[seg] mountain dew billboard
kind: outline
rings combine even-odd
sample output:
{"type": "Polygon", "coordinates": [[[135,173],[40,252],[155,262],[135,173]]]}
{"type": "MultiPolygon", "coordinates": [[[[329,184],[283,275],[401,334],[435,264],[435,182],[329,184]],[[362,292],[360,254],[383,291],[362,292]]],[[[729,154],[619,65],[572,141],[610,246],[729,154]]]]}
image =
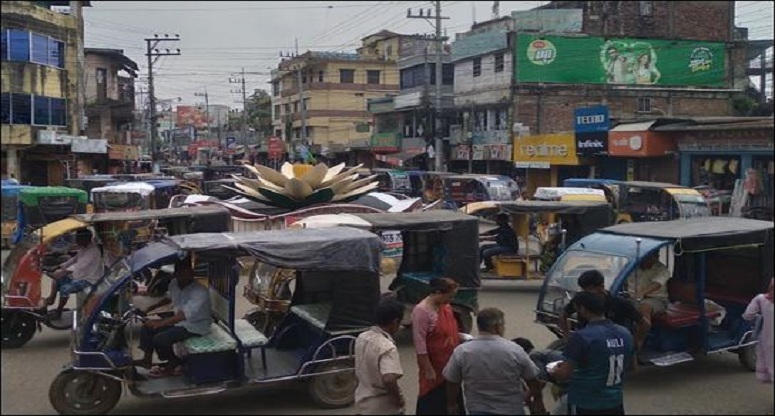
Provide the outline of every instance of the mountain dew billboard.
{"type": "Polygon", "coordinates": [[[585,37],[543,36],[519,33],[516,53],[517,59],[516,82],[533,83],[604,84],[725,87],[726,72],[724,43],[641,39],[585,37]]]}

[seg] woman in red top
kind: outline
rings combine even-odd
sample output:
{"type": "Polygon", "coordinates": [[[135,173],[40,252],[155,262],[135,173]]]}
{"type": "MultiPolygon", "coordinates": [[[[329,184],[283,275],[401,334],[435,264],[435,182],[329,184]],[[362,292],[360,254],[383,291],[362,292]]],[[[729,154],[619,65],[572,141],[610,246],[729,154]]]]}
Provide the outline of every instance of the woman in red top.
{"type": "Polygon", "coordinates": [[[416,410],[416,415],[441,414],[447,414],[446,383],[442,375],[443,370],[459,341],[458,326],[450,303],[457,291],[459,285],[454,280],[447,278],[437,278],[430,281],[431,293],[414,307],[412,314],[413,339],[418,361],[419,375],[419,391],[416,410]]]}

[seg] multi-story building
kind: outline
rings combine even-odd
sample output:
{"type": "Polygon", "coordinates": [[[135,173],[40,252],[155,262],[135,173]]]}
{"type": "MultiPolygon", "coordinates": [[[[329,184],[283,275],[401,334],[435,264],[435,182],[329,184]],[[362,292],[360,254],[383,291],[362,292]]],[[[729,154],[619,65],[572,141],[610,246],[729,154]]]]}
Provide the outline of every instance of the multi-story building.
{"type": "Polygon", "coordinates": [[[0,107],[0,135],[2,139],[2,173],[8,176],[12,174],[22,182],[37,185],[52,185],[63,184],[65,178],[76,173],[76,156],[70,151],[73,140],[82,143],[84,128],[82,77],[84,60],[82,7],[89,6],[90,2],[66,1],[3,1],[2,6],[2,19],[0,45],[2,103],[0,107]],[[52,10],[52,6],[71,6],[68,13],[52,10]]]}
{"type": "Polygon", "coordinates": [[[515,58],[512,94],[513,136],[518,125],[529,128],[531,135],[520,139],[515,137],[514,156],[518,167],[531,168],[520,175],[529,177],[528,188],[558,184],[565,177],[595,175],[610,178],[678,182],[679,168],[676,145],[663,135],[647,132],[653,120],[664,117],[733,116],[733,98],[748,85],[746,46],[734,24],[735,8],[733,1],[700,2],[638,1],[555,1],[534,10],[513,13],[515,33],[511,42],[515,58]],[[613,125],[639,121],[644,123],[614,128],[632,133],[642,132],[638,140],[633,140],[625,153],[614,149],[606,138],[577,142],[574,136],[576,109],[604,107],[613,125]]]}
{"type": "Polygon", "coordinates": [[[396,61],[399,55],[399,41],[403,35],[383,31],[362,39],[362,46],[354,53],[307,52],[298,56],[283,60],[273,72],[272,83],[272,115],[275,135],[284,139],[293,148],[303,144],[315,154],[325,154],[334,159],[344,157],[344,152],[349,149],[368,150],[370,131],[370,116],[367,110],[367,100],[398,92],[399,85],[396,61]],[[302,123],[306,131],[302,135],[302,123]],[[306,143],[301,143],[304,136],[306,143]]]}
{"type": "Polygon", "coordinates": [[[483,173],[510,173],[512,161],[511,128],[509,113],[511,102],[511,88],[513,76],[513,55],[509,45],[510,32],[514,29],[514,20],[509,16],[474,24],[469,32],[457,34],[452,46],[452,60],[454,64],[454,103],[460,122],[451,126],[450,133],[450,150],[448,168],[453,171],[483,173]]]}
{"type": "Polygon", "coordinates": [[[131,138],[134,119],[135,97],[134,80],[137,76],[138,66],[119,49],[107,49],[85,48],[85,108],[87,119],[86,134],[89,138],[95,152],[100,151],[102,146],[109,148],[106,159],[105,153],[95,153],[91,159],[79,158],[79,172],[90,172],[95,169],[104,173],[117,173],[125,171],[126,165],[135,161],[139,153],[131,138]]]}

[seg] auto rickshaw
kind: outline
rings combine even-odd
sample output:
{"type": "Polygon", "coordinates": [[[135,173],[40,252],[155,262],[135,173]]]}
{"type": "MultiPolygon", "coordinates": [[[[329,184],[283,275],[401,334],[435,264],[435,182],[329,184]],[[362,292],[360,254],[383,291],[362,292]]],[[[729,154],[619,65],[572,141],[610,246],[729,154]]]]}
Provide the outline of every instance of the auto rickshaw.
{"type": "Polygon", "coordinates": [[[423,203],[428,204],[445,199],[445,187],[443,179],[445,177],[454,175],[453,173],[447,172],[428,171],[422,173],[422,195],[421,195],[423,203]]]}
{"type": "Polygon", "coordinates": [[[17,227],[12,243],[17,244],[32,230],[40,228],[48,224],[78,213],[86,213],[88,208],[88,194],[82,190],[64,187],[29,187],[21,190],[19,194],[19,211],[17,227]]]}
{"type": "Polygon", "coordinates": [[[452,175],[443,177],[445,196],[445,200],[454,204],[459,208],[464,206],[469,203],[487,201],[512,201],[516,200],[519,194],[517,184],[511,179],[506,177],[495,175],[465,174],[463,175],[452,175]]]}
{"type": "Polygon", "coordinates": [[[470,204],[461,209],[461,212],[482,217],[486,220],[500,213],[507,213],[511,219],[511,225],[517,235],[519,243],[519,252],[514,255],[498,255],[493,258],[494,272],[482,274],[484,279],[505,278],[542,279],[557,257],[566,247],[596,230],[613,224],[614,215],[610,205],[603,201],[572,200],[559,202],[551,201],[520,201],[508,202],[490,201],[470,204]],[[535,232],[531,231],[531,223],[536,223],[535,232]]]}
{"type": "Polygon", "coordinates": [[[540,201],[552,201],[561,202],[575,200],[595,201],[604,202],[608,202],[605,195],[604,191],[599,189],[587,188],[557,187],[538,187],[535,192],[533,198],[540,201]]]}
{"type": "Polygon", "coordinates": [[[150,179],[142,181],[154,187],[151,203],[152,208],[157,209],[168,208],[171,200],[173,196],[183,193],[181,186],[182,181],[175,179],[150,179]]]}
{"type": "Polygon", "coordinates": [[[1,215],[2,225],[2,249],[10,248],[11,242],[18,226],[19,202],[19,196],[22,190],[30,187],[30,186],[7,183],[4,182],[1,187],[2,196],[1,194],[2,211],[1,215]]]}
{"type": "Polygon", "coordinates": [[[133,211],[139,211],[151,209],[155,205],[152,201],[152,195],[155,191],[155,187],[147,183],[141,182],[125,182],[117,183],[115,182],[106,186],[95,188],[91,190],[91,201],[94,207],[95,212],[101,213],[110,212],[133,211]]]}
{"type": "Polygon", "coordinates": [[[68,187],[83,190],[90,194],[92,189],[100,187],[106,186],[117,181],[114,175],[104,175],[86,175],[73,179],[66,179],[65,182],[68,187]]]}
{"type": "Polygon", "coordinates": [[[51,223],[32,233],[20,244],[14,247],[3,267],[3,275],[8,278],[7,289],[3,294],[2,315],[2,348],[17,348],[23,346],[34,336],[36,327],[40,330],[42,324],[53,329],[69,329],[71,325],[71,311],[67,308],[60,319],[55,319],[50,315],[41,293],[43,276],[63,260],[63,252],[54,246],[57,239],[83,228],[92,228],[103,255],[106,265],[110,265],[151,241],[160,237],[190,233],[228,231],[231,219],[227,209],[215,206],[197,207],[74,215],[62,220],[51,223]]]}
{"type": "Polygon", "coordinates": [[[166,241],[153,243],[114,265],[97,289],[87,296],[95,299],[93,308],[85,308],[73,318],[72,361],[54,378],[49,390],[50,403],[59,414],[104,414],[113,409],[120,399],[123,384],[133,396],[177,398],[216,394],[240,387],[304,381],[313,400],[323,408],[345,407],[353,402],[357,380],[353,372],[356,335],[372,326],[374,310],[380,299],[379,274],[379,239],[373,233],[345,227],[336,229],[305,229],[243,233],[204,233],[175,236],[166,241]],[[143,318],[132,303],[131,277],[149,268],[172,264],[189,255],[207,263],[206,275],[213,321],[208,335],[192,337],[175,346],[183,361],[183,373],[159,379],[148,378],[147,370],[134,366],[133,355],[137,342],[135,320],[143,318]],[[235,309],[240,259],[246,255],[280,268],[296,270],[295,288],[288,313],[273,334],[267,337],[245,320],[236,318],[235,309]]]}
{"type": "Polygon", "coordinates": [[[412,192],[412,186],[409,174],[406,172],[399,170],[380,168],[371,169],[371,174],[377,174],[377,179],[379,183],[377,190],[380,192],[393,193],[405,195],[409,196],[412,192]]]}
{"type": "Polygon", "coordinates": [[[580,290],[576,279],[586,270],[597,270],[604,275],[606,288],[611,294],[633,298],[640,284],[638,268],[644,258],[656,253],[672,275],[667,285],[670,303],[666,312],[653,316],[652,325],[639,356],[644,361],[660,366],[667,366],[691,360],[695,357],[728,351],[737,353],[741,364],[752,372],[755,368],[755,324],[742,318],[742,314],[754,296],[765,291],[773,272],[773,222],[739,218],[702,217],[689,219],[646,223],[621,224],[602,229],[578,241],[563,253],[549,272],[540,291],[536,308],[536,322],[545,326],[558,337],[562,335],[557,323],[559,315],[573,295],[580,290]]]}
{"type": "Polygon", "coordinates": [[[224,187],[224,185],[228,187],[235,188],[236,179],[232,178],[225,178],[223,179],[219,179],[203,182],[202,189],[204,195],[213,196],[221,200],[227,200],[239,196],[236,192],[228,188],[224,187]]]}

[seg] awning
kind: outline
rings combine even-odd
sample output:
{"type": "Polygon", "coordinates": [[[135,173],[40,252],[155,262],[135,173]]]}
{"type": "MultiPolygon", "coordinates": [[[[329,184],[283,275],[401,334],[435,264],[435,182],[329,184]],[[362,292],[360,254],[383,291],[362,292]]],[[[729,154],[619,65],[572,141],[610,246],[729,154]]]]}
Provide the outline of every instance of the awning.
{"type": "Polygon", "coordinates": [[[652,120],[653,121],[644,122],[621,124],[612,129],[609,133],[608,138],[608,156],[615,157],[663,157],[673,154],[676,150],[676,146],[674,141],[670,136],[651,130],[651,127],[658,121],[652,120]]]}
{"type": "Polygon", "coordinates": [[[650,120],[652,121],[633,123],[628,123],[620,124],[609,131],[613,132],[641,132],[649,130],[656,120],[650,120]]]}

